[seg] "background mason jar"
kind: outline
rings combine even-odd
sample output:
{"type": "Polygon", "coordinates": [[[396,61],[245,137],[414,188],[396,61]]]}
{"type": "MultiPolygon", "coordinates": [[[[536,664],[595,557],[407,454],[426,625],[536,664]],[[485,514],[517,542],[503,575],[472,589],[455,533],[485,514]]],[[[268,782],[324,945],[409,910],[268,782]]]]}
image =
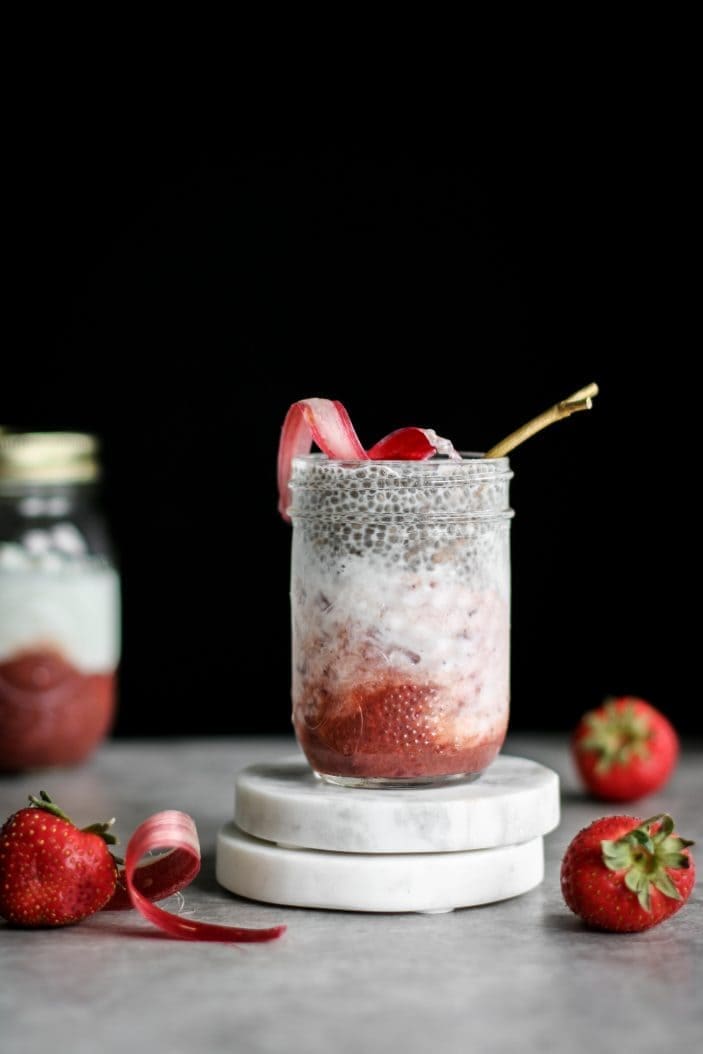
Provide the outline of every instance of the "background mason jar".
{"type": "Polygon", "coordinates": [[[291,577],[293,652],[293,721],[296,735],[313,769],[331,781],[353,785],[428,783],[479,774],[494,758],[506,737],[509,705],[510,573],[508,488],[511,474],[507,458],[488,460],[467,454],[459,461],[342,462],[315,455],[294,460],[291,515],[294,526],[291,577]]]}
{"type": "Polygon", "coordinates": [[[94,437],[79,433],[1,433],[0,438],[0,769],[7,771],[79,762],[106,736],[113,722],[116,703],[116,675],[120,646],[120,589],[107,527],[99,505],[97,443],[94,437]]]}

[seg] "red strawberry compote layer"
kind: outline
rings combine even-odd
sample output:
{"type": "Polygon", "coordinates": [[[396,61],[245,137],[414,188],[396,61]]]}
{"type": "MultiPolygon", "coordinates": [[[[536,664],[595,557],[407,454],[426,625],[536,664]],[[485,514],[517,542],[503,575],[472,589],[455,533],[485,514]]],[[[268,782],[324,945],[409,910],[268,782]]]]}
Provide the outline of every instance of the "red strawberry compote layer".
{"type": "Polygon", "coordinates": [[[508,484],[511,475],[507,459],[480,459],[409,461],[342,461],[315,455],[294,459],[291,485],[294,532],[291,588],[293,632],[293,722],[298,739],[314,771],[332,781],[352,784],[421,783],[477,775],[493,761],[506,735],[509,706],[510,577],[508,484]]]}
{"type": "Polygon", "coordinates": [[[63,557],[55,551],[35,558],[19,545],[0,545],[0,772],[77,763],[90,753],[110,730],[114,714],[116,669],[119,656],[119,583],[116,571],[98,559],[85,556],[63,557]]]}

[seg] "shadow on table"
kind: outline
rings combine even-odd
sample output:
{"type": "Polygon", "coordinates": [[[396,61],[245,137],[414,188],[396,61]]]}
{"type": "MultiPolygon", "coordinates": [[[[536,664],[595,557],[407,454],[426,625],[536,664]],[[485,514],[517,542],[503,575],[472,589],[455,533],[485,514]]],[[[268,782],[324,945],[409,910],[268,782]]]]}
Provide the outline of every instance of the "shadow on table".
{"type": "Polygon", "coordinates": [[[215,876],[216,861],[215,860],[215,851],[203,853],[201,860],[201,866],[198,874],[191,885],[196,888],[204,892],[213,893],[222,893],[222,888],[218,883],[215,876]]]}

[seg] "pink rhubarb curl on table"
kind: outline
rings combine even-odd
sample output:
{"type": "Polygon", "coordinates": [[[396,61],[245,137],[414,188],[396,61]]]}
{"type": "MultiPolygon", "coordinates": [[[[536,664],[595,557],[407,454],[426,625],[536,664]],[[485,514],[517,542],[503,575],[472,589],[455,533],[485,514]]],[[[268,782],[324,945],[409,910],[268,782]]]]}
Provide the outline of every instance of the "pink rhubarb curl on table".
{"type": "Polygon", "coordinates": [[[120,910],[136,908],[143,917],[170,935],[187,940],[226,942],[262,942],[277,938],[286,931],[285,925],[254,929],[213,924],[187,919],[170,913],[152,903],[180,891],[192,882],[200,870],[201,857],[199,841],[195,824],[191,817],[180,811],[170,810],[155,814],[143,822],[135,831],[128,842],[124,868],[120,873],[115,893],[103,910],[120,910]],[[170,851],[140,863],[147,854],[167,847],[170,851]]]}

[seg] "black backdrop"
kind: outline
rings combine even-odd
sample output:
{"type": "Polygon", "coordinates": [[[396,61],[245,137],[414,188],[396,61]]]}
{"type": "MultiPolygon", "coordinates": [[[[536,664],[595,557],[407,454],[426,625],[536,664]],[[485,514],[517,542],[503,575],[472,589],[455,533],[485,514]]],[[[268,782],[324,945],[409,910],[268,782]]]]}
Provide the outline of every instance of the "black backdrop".
{"type": "Polygon", "coordinates": [[[45,127],[16,162],[14,299],[21,325],[19,344],[4,355],[0,419],[17,427],[94,429],[104,442],[105,498],[124,574],[124,649],[119,735],[275,731],[289,729],[288,529],[276,515],[275,457],[280,424],[290,401],[312,394],[342,398],[366,444],[404,423],[432,426],[464,448],[483,449],[532,415],[592,379],[602,386],[595,408],[538,436],[513,456],[513,728],[566,728],[607,693],[640,693],[669,713],[684,731],[701,731],[694,617],[698,532],[688,506],[695,460],[692,421],[701,413],[687,371],[682,309],[692,286],[686,266],[687,166],[681,150],[644,115],[640,120],[529,143],[521,137],[458,149],[438,133],[407,143],[270,139],[263,149],[154,126],[45,127]]]}

